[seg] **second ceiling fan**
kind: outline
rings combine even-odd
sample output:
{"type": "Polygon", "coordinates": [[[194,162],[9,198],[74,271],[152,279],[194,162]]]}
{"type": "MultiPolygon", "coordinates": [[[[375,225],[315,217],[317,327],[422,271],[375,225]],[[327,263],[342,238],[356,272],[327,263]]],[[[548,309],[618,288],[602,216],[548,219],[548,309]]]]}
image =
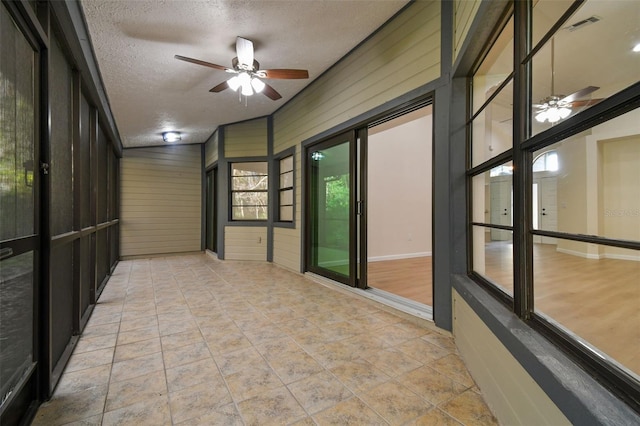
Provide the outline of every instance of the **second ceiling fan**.
{"type": "Polygon", "coordinates": [[[210,92],[217,93],[229,88],[235,91],[240,90],[240,93],[245,96],[250,96],[256,93],[263,93],[272,100],[276,100],[282,97],[275,89],[268,84],[262,81],[262,79],[305,79],[309,77],[308,70],[292,69],[269,69],[261,70],[258,63],[254,58],[254,51],[253,42],[247,39],[241,37],[237,37],[236,42],[236,52],[237,56],[232,60],[232,68],[227,67],[196,59],[178,55],[173,56],[177,59],[192,63],[227,72],[235,75],[228,80],[221,83],[210,89],[210,92]]]}

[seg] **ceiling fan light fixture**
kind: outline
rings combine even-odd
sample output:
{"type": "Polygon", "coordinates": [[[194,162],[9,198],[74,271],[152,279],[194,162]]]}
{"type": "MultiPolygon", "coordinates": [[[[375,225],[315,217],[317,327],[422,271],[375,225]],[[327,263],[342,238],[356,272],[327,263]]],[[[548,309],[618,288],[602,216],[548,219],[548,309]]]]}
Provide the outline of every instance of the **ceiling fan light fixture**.
{"type": "Polygon", "coordinates": [[[238,76],[234,76],[228,80],[227,83],[229,87],[230,88],[236,92],[241,85],[241,84],[240,80],[238,76]]]}
{"type": "Polygon", "coordinates": [[[566,107],[560,107],[552,106],[536,114],[535,118],[537,122],[544,123],[546,120],[550,123],[555,123],[559,121],[568,117],[571,113],[571,109],[566,107]]]}
{"type": "Polygon", "coordinates": [[[261,93],[264,89],[266,84],[257,78],[252,78],[251,81],[251,85],[255,91],[257,93],[261,93]]]}
{"type": "Polygon", "coordinates": [[[640,53],[640,43],[638,43],[633,47],[632,51],[636,53],[640,53]]]}

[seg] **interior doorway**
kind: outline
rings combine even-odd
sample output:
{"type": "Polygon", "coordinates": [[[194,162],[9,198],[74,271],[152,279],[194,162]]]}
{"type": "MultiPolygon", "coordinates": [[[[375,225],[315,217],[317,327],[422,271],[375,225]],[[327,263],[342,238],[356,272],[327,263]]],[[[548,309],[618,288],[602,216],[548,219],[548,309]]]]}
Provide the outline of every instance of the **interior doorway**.
{"type": "Polygon", "coordinates": [[[369,128],[367,142],[367,286],[384,291],[432,307],[432,126],[432,106],[429,105],[369,128]]]}

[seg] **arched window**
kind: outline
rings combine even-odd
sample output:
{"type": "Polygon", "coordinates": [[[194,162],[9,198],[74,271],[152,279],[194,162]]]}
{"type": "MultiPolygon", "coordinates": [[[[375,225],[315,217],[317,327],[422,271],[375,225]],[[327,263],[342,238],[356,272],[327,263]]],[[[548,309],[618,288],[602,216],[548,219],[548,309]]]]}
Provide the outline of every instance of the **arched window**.
{"type": "Polygon", "coordinates": [[[533,172],[542,172],[546,171],[551,172],[556,172],[559,168],[558,155],[555,150],[551,150],[543,153],[538,156],[533,163],[533,172]]]}

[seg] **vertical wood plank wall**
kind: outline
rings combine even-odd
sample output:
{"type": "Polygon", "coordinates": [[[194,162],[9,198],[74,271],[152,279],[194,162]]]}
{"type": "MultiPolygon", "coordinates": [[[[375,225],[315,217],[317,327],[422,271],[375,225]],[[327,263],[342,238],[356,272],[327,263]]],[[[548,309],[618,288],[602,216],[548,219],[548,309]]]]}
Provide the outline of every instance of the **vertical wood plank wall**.
{"type": "Polygon", "coordinates": [[[455,0],[454,5],[454,26],[453,49],[453,61],[455,61],[458,55],[475,16],[481,3],[481,0],[455,0]]]}
{"type": "Polygon", "coordinates": [[[457,292],[453,290],[454,321],[453,330],[456,344],[468,368],[477,384],[481,388],[485,399],[502,424],[547,425],[570,425],[569,421],[540,387],[457,292]]]}
{"type": "Polygon", "coordinates": [[[197,251],[201,251],[201,149],[199,145],[172,146],[124,150],[121,168],[121,253],[122,258],[134,256],[197,251]]]}
{"type": "Polygon", "coordinates": [[[438,78],[440,74],[440,52],[441,48],[440,21],[440,2],[415,2],[380,31],[308,87],[292,101],[274,114],[274,154],[298,144],[296,159],[296,229],[274,228],[274,262],[299,272],[300,266],[301,211],[302,207],[300,145],[302,141],[368,111],[438,78]]]}
{"type": "Polygon", "coordinates": [[[218,154],[219,134],[217,130],[216,130],[213,135],[209,138],[205,144],[205,168],[207,168],[215,163],[218,159],[218,154]]]}

